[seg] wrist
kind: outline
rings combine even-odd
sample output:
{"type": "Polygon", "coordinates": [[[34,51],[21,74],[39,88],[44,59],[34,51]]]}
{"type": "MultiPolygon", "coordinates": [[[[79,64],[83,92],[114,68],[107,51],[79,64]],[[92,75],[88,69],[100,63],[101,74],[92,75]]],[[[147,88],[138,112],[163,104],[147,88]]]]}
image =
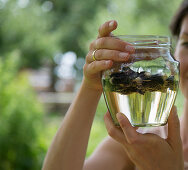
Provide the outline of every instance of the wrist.
{"type": "Polygon", "coordinates": [[[86,78],[83,78],[82,82],[82,86],[83,88],[88,90],[92,92],[93,90],[93,92],[102,94],[102,90],[103,92],[102,87],[101,83],[99,84],[95,83],[97,84],[88,81],[86,78]]]}

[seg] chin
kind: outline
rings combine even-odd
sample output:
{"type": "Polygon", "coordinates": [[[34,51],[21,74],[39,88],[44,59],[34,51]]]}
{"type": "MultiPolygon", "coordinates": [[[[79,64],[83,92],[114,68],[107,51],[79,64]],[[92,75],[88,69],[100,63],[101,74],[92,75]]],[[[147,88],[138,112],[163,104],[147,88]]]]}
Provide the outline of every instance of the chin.
{"type": "Polygon", "coordinates": [[[179,89],[180,89],[183,95],[187,98],[188,98],[188,81],[184,79],[180,79],[182,78],[180,77],[179,89]]]}

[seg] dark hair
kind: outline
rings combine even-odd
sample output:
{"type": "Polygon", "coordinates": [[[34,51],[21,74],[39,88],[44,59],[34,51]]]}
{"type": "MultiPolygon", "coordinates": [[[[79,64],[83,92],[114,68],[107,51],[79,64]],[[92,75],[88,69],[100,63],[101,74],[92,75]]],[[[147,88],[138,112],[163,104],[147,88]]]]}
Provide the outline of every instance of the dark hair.
{"type": "Polygon", "coordinates": [[[184,0],[181,4],[175,15],[172,20],[170,25],[170,29],[173,36],[179,37],[179,36],[181,29],[182,22],[184,18],[188,13],[188,0],[184,0]]]}

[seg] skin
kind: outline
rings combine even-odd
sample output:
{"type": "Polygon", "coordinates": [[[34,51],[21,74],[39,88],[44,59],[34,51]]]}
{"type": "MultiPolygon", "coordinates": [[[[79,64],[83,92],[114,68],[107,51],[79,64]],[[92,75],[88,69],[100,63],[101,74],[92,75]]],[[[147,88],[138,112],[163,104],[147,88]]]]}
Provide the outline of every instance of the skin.
{"type": "Polygon", "coordinates": [[[176,59],[180,62],[180,87],[183,94],[185,98],[184,101],[184,109],[183,114],[181,118],[181,127],[180,125],[181,132],[181,136],[183,144],[183,148],[184,158],[187,162],[188,160],[188,134],[187,136],[188,128],[188,15],[186,15],[183,20],[180,33],[179,38],[176,49],[175,54],[176,59]]]}
{"type": "MultiPolygon", "coordinates": [[[[109,114],[107,112],[104,117],[106,128],[110,136],[104,140],[86,161],[85,158],[89,136],[97,105],[102,93],[101,76],[102,71],[110,68],[114,61],[123,61],[125,62],[130,60],[130,54],[134,52],[134,48],[129,44],[120,40],[115,39],[111,36],[111,32],[117,28],[117,21],[108,21],[99,28],[99,34],[96,40],[91,43],[84,67],[84,75],[81,87],[75,99],[71,105],[47,153],[43,166],[43,170],[97,170],[102,170],[106,169],[111,170],[134,170],[136,166],[140,170],[157,170],[161,169],[170,170],[183,170],[183,154],[187,156],[187,150],[181,150],[187,148],[187,137],[186,133],[188,129],[187,109],[184,109],[183,120],[180,127],[180,124],[175,106],[172,108],[168,121],[168,136],[166,140],[154,134],[141,134],[136,131],[136,128],[132,127],[130,123],[126,117],[120,113],[117,114],[117,118],[120,124],[121,128],[115,127],[109,114]],[[95,49],[98,49],[95,54],[96,61],[93,61],[92,54],[95,49]],[[183,140],[183,148],[181,139],[181,137],[183,140]]],[[[181,78],[186,78],[186,70],[188,57],[181,58],[182,50],[177,44],[176,56],[179,56],[179,61],[185,63],[181,67],[182,71],[181,78]]],[[[187,81],[181,81],[181,88],[183,88],[183,93],[188,91],[187,81]]],[[[183,21],[182,28],[183,29],[184,22],[183,21]]],[[[186,19],[187,23],[188,25],[188,19],[186,19]]],[[[185,100],[185,105],[187,101],[185,100]]]]}
{"type": "MultiPolygon", "coordinates": [[[[42,170],[78,170],[85,169],[83,170],[91,169],[90,166],[91,164],[84,165],[86,151],[90,132],[92,124],[95,114],[98,102],[102,93],[102,88],[100,80],[101,75],[101,71],[108,69],[113,65],[113,61],[124,61],[128,59],[128,57],[126,49],[127,43],[123,43],[118,41],[111,41],[114,39],[107,36],[117,27],[117,22],[112,22],[111,26],[108,21],[99,29],[99,33],[98,37],[90,46],[90,50],[86,58],[86,62],[84,66],[84,77],[79,91],[76,97],[72,103],[52,143],[47,153],[43,166],[42,170]],[[97,60],[93,62],[91,55],[96,47],[101,49],[96,52],[96,56],[97,60]],[[114,45],[112,44],[116,44],[116,49],[108,51],[102,49],[105,47],[110,48],[114,45]],[[118,55],[122,52],[126,53],[125,57],[123,57],[118,55]],[[104,53],[110,57],[102,59],[104,53]],[[110,38],[110,43],[108,43],[104,37],[110,38]],[[113,53],[115,55],[110,55],[113,53]]],[[[122,169],[124,165],[121,163],[127,158],[126,156],[124,160],[124,152],[122,152],[122,148],[117,147],[121,145],[111,139],[103,142],[100,151],[101,157],[105,161],[98,162],[99,170],[105,168],[107,161],[114,159],[118,162],[118,158],[122,161],[117,164],[118,169],[122,169]],[[117,156],[115,159],[114,155],[110,154],[110,147],[115,152],[117,156]]],[[[97,159],[93,159],[94,162],[97,159]]]]}

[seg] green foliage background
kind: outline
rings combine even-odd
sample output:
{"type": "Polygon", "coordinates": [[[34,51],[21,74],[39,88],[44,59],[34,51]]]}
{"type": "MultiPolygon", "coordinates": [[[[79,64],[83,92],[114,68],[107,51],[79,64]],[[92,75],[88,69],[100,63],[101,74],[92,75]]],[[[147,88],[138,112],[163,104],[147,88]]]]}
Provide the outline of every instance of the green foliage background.
{"type": "Polygon", "coordinates": [[[17,75],[18,68],[19,58],[16,52],[11,54],[5,59],[0,58],[0,94],[1,98],[0,103],[0,169],[4,170],[8,170],[15,169],[15,170],[22,169],[40,169],[42,161],[41,157],[44,152],[45,148],[41,147],[38,139],[41,132],[41,127],[43,112],[43,110],[39,103],[36,102],[36,98],[35,94],[33,90],[28,83],[27,76],[21,74],[17,75]]]}

